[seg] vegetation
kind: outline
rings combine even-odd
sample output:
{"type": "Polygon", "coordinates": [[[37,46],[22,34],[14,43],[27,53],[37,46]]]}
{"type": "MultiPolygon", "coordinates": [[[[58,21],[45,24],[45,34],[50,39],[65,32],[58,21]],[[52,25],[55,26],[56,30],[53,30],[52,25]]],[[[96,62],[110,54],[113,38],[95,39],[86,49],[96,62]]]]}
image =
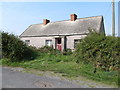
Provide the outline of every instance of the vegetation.
{"type": "MultiPolygon", "coordinates": [[[[3,65],[14,66],[20,66],[24,68],[31,68],[44,71],[53,71],[57,73],[61,73],[63,76],[72,77],[84,76],[90,79],[106,83],[111,84],[117,85],[120,84],[120,81],[118,84],[118,79],[120,79],[118,76],[119,67],[120,49],[120,38],[107,36],[96,34],[98,33],[92,33],[89,35],[77,45],[77,47],[74,52],[70,52],[72,51],[69,49],[65,50],[62,52],[59,51],[47,46],[37,49],[32,47],[32,48],[28,46],[17,38],[12,35],[7,34],[7,37],[3,36],[5,41],[3,41],[4,44],[7,43],[6,47],[4,46],[3,47],[3,53],[5,58],[4,58],[1,60],[3,65]],[[23,60],[21,59],[27,58],[31,59],[29,58],[34,57],[34,60],[23,60]],[[26,52],[30,56],[24,55],[22,55],[26,52]],[[8,35],[9,36],[11,37],[8,38],[8,35]],[[20,41],[20,45],[18,44],[20,41]],[[37,57],[36,55],[37,52],[37,57]],[[26,50],[27,48],[27,52],[26,50]],[[12,63],[11,61],[12,59],[12,63]],[[14,63],[13,61],[14,59],[14,63]]],[[[5,34],[7,33],[2,33],[5,34]]]]}
{"type": "Polygon", "coordinates": [[[18,67],[29,68],[34,69],[42,71],[51,71],[57,73],[61,73],[62,75],[62,76],[70,78],[73,77],[73,78],[81,76],[85,77],[89,79],[102,82],[108,84],[117,86],[118,82],[118,72],[116,71],[106,72],[102,70],[98,69],[97,72],[97,73],[92,72],[94,71],[94,66],[91,64],[85,64],[81,63],[77,64],[76,62],[72,61],[72,58],[74,57],[62,55],[53,56],[55,55],[45,54],[41,54],[41,56],[35,59],[36,60],[17,62],[10,62],[10,60],[4,60],[3,58],[2,63],[4,65],[16,67],[20,66],[18,67]]]}
{"type": "Polygon", "coordinates": [[[12,62],[17,61],[27,60],[34,59],[36,55],[36,54],[35,50],[31,47],[27,46],[24,42],[20,40],[15,36],[12,34],[4,33],[3,31],[2,36],[2,52],[3,58],[7,58],[11,60],[12,62]]]}
{"type": "Polygon", "coordinates": [[[64,50],[63,51],[63,55],[71,55],[72,54],[72,50],[70,49],[66,49],[64,50]]]}
{"type": "Polygon", "coordinates": [[[0,60],[2,57],[2,36],[0,31],[0,60]]]}
{"type": "Polygon", "coordinates": [[[120,60],[120,38],[108,36],[105,36],[100,34],[94,33],[92,33],[86,37],[82,42],[78,44],[78,48],[77,46],[75,53],[75,56],[77,60],[76,62],[78,63],[81,62],[92,64],[95,66],[96,69],[98,67],[106,71],[117,70],[119,69],[120,62],[119,58],[120,60]]]}

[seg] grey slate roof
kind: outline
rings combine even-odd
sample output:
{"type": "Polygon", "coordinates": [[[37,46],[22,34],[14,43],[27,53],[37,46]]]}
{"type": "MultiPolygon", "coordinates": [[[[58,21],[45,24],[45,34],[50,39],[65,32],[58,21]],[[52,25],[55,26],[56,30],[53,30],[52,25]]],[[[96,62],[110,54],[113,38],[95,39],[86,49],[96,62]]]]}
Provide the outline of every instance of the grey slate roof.
{"type": "Polygon", "coordinates": [[[37,36],[42,36],[57,35],[69,35],[80,34],[84,34],[89,33],[88,28],[93,28],[97,30],[97,32],[99,32],[101,24],[101,22],[103,18],[102,16],[95,16],[95,17],[79,18],[74,21],[67,20],[63,21],[52,22],[47,24],[48,25],[40,24],[34,24],[29,26],[20,36],[20,37],[37,36]]]}

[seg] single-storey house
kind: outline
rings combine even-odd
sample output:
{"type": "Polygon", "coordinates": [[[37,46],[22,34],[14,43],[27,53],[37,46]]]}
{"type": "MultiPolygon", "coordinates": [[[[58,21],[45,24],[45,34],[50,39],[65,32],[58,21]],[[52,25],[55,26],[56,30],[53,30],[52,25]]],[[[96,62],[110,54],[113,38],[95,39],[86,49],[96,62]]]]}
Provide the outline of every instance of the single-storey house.
{"type": "Polygon", "coordinates": [[[79,40],[83,39],[85,37],[89,34],[89,28],[92,28],[96,30],[96,32],[101,33],[105,33],[104,27],[104,23],[103,16],[98,16],[82,18],[77,18],[77,15],[75,14],[71,14],[69,20],[66,20],[54,22],[50,22],[50,20],[46,19],[44,19],[42,24],[35,24],[31,25],[20,35],[20,39],[22,40],[29,45],[33,46],[37,48],[38,48],[42,47],[46,45],[51,46],[55,49],[57,49],[61,51],[68,48],[74,50],[75,47],[79,40]]]}

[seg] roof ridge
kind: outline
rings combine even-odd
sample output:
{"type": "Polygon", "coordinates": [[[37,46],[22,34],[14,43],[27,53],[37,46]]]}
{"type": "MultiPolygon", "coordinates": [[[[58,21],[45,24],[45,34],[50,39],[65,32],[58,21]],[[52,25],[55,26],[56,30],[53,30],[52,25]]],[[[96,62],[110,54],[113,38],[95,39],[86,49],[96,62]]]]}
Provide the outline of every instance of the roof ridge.
{"type": "MultiPolygon", "coordinates": [[[[103,17],[103,15],[98,15],[100,16],[92,16],[88,17],[78,18],[76,20],[89,18],[99,17],[103,17]]],[[[66,21],[70,21],[70,19],[66,20],[64,20],[52,22],[48,22],[50,23],[53,23],[66,21]]],[[[38,24],[30,24],[33,25],[40,25],[41,24],[42,25],[44,23],[40,23],[38,24]]]]}

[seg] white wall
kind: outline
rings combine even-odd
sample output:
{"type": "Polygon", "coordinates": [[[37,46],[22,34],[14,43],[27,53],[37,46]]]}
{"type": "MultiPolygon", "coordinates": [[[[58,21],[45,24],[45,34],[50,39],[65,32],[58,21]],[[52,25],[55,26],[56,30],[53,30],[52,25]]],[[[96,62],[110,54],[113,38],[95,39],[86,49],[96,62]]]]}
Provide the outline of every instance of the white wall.
{"type": "Polygon", "coordinates": [[[74,39],[82,39],[86,37],[86,35],[76,35],[74,36],[68,36],[67,39],[67,48],[74,49],[74,39]]]}
{"type": "MultiPolygon", "coordinates": [[[[21,40],[25,41],[26,40],[30,40],[30,44],[28,45],[35,46],[37,48],[39,48],[45,46],[45,41],[48,40],[52,40],[53,47],[55,48],[55,38],[58,38],[60,36],[52,36],[48,37],[22,37],[21,40]]],[[[82,39],[87,35],[76,35],[74,36],[67,36],[67,48],[74,49],[74,39],[82,39]]],[[[64,37],[60,37],[62,38],[62,49],[64,49],[64,37]]]]}
{"type": "Polygon", "coordinates": [[[45,41],[48,40],[52,40],[52,43],[55,48],[54,44],[55,46],[55,42],[54,37],[22,37],[21,40],[25,41],[26,40],[30,40],[30,44],[28,45],[35,46],[37,48],[39,48],[45,46],[45,41]]]}

